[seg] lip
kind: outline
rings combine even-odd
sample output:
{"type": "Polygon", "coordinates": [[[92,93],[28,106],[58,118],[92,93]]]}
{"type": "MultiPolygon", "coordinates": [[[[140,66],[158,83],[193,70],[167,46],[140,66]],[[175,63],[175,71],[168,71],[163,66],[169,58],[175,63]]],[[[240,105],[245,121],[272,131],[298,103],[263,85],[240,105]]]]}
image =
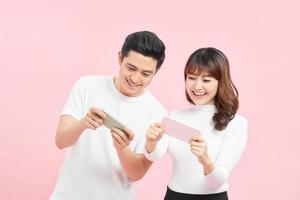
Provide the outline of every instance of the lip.
{"type": "Polygon", "coordinates": [[[198,92],[192,91],[192,94],[196,97],[202,97],[207,95],[207,92],[198,92]]]}
{"type": "Polygon", "coordinates": [[[125,79],[129,87],[130,88],[135,89],[139,87],[140,85],[141,84],[136,85],[132,85],[128,79],[125,79]]]}

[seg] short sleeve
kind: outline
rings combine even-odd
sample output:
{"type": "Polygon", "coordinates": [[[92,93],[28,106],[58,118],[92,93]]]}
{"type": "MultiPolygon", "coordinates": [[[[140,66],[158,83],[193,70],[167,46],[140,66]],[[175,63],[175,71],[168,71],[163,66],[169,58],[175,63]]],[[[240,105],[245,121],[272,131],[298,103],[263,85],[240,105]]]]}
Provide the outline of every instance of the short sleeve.
{"type": "Polygon", "coordinates": [[[83,117],[84,113],[84,90],[82,78],[80,78],[74,85],[69,95],[66,103],[61,114],[62,115],[70,115],[77,119],[81,119],[83,117]]]}

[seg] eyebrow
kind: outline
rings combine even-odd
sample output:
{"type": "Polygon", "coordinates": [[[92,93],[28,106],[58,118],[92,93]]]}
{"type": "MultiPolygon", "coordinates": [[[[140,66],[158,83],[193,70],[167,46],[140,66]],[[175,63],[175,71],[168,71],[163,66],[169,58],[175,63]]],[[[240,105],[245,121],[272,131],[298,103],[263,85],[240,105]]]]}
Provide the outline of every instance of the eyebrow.
{"type": "MultiPolygon", "coordinates": [[[[215,78],[211,75],[203,75],[204,79],[206,77],[211,78],[215,78]]],[[[187,73],[187,77],[188,75],[197,76],[201,76],[196,74],[191,73],[187,73]]]]}
{"type": "Polygon", "coordinates": [[[205,75],[202,77],[214,78],[212,75],[205,75]]]}
{"type": "MultiPolygon", "coordinates": [[[[148,70],[142,70],[142,72],[152,74],[150,73],[154,73],[154,71],[148,70]]],[[[136,69],[138,69],[135,65],[128,63],[127,62],[128,65],[136,69]]]]}

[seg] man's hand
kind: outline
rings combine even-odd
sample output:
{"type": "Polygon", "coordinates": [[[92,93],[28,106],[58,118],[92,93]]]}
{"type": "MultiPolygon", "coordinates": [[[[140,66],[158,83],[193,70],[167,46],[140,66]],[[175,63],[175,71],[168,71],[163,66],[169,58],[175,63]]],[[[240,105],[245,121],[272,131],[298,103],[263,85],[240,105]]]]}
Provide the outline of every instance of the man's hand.
{"type": "Polygon", "coordinates": [[[133,139],[134,137],[133,131],[126,127],[125,129],[125,133],[122,131],[116,128],[113,128],[111,131],[112,136],[113,140],[113,143],[116,149],[123,149],[123,148],[128,146],[133,139]]]}
{"type": "Polygon", "coordinates": [[[84,117],[79,121],[87,128],[91,128],[89,129],[95,130],[104,124],[102,123],[107,116],[106,115],[100,108],[92,107],[88,112],[85,117],[84,117]]]}
{"type": "Polygon", "coordinates": [[[102,125],[103,125],[103,120],[106,116],[106,115],[101,109],[97,108],[91,108],[86,115],[86,116],[79,120],[75,119],[75,118],[69,115],[64,115],[60,117],[60,119],[57,130],[56,135],[55,141],[58,148],[65,148],[70,146],[74,144],[80,136],[85,129],[89,128],[95,130],[102,125]]]}
{"type": "Polygon", "coordinates": [[[129,128],[125,127],[125,131],[124,132],[116,128],[112,128],[111,132],[113,140],[113,144],[115,148],[119,158],[121,164],[125,172],[130,180],[135,181],[140,180],[145,174],[149,168],[151,166],[152,162],[148,161],[143,154],[136,154],[129,146],[130,142],[132,141],[134,137],[134,133],[129,128]]]}

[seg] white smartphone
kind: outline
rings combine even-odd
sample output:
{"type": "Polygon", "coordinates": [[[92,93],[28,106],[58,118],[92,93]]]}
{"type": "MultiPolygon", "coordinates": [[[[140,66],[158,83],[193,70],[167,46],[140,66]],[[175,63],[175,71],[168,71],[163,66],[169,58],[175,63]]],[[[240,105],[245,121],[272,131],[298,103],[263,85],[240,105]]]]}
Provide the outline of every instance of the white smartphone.
{"type": "Polygon", "coordinates": [[[164,124],[165,128],[165,132],[171,136],[172,136],[187,143],[189,143],[192,136],[195,135],[201,135],[201,133],[200,131],[185,124],[181,122],[175,120],[168,117],[164,117],[162,123],[164,124]]]}

